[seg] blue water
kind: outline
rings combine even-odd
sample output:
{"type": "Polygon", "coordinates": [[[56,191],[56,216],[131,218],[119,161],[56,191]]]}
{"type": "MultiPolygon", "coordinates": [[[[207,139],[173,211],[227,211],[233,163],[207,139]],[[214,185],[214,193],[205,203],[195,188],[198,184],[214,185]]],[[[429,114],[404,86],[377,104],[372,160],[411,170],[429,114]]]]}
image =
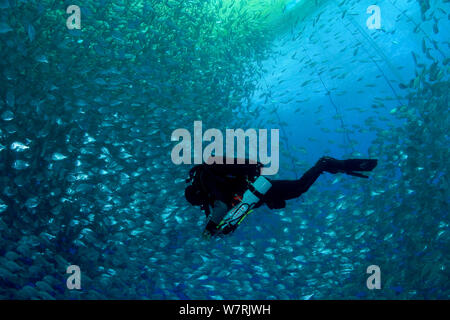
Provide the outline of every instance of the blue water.
{"type": "Polygon", "coordinates": [[[267,3],[256,1],[85,1],[81,6],[82,30],[66,30],[68,2],[0,0],[0,257],[0,298],[5,299],[448,299],[449,211],[448,175],[449,5],[442,1],[376,1],[381,11],[381,30],[371,30],[366,26],[368,1],[283,1],[267,3]],[[205,224],[204,214],[184,200],[184,181],[191,164],[173,165],[169,154],[176,143],[169,138],[175,129],[184,128],[192,133],[194,120],[202,120],[204,131],[208,128],[280,129],[280,170],[274,178],[297,179],[323,155],[339,158],[375,158],[380,161],[368,180],[341,174],[323,174],[303,197],[289,201],[285,209],[271,210],[263,206],[247,217],[236,231],[226,238],[205,240],[200,237],[205,224]],[[381,273],[381,289],[370,290],[366,285],[368,266],[378,265],[381,273]],[[81,270],[81,289],[68,289],[66,269],[76,264],[81,270]]]}

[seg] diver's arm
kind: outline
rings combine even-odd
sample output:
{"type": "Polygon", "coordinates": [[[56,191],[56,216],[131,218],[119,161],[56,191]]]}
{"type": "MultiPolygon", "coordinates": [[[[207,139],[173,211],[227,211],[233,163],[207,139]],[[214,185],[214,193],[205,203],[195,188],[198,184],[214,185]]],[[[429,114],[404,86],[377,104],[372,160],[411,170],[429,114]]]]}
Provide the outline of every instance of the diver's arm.
{"type": "Polygon", "coordinates": [[[221,201],[215,201],[213,207],[211,207],[210,213],[208,217],[206,226],[204,231],[203,234],[204,237],[208,237],[215,234],[217,232],[217,228],[216,228],[222,220],[228,211],[226,204],[221,201]]]}
{"type": "Polygon", "coordinates": [[[214,203],[214,207],[212,208],[210,216],[210,220],[217,224],[219,224],[222,220],[223,218],[226,214],[228,210],[227,206],[224,202],[220,201],[215,201],[214,203]]]}

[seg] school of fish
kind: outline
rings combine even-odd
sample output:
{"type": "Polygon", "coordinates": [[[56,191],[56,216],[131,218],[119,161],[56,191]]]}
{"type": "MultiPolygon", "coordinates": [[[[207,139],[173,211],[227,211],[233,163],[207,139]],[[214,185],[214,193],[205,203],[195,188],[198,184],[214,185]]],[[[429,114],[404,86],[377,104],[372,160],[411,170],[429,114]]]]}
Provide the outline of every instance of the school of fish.
{"type": "Polygon", "coordinates": [[[381,29],[369,29],[367,8],[375,3],[365,0],[113,0],[57,1],[45,0],[0,0],[0,299],[450,299],[449,139],[450,4],[441,0],[377,0],[381,16],[381,29]],[[280,178],[297,179],[323,154],[341,158],[362,157],[378,158],[378,166],[367,179],[325,173],[300,200],[289,201],[285,209],[272,211],[264,206],[251,214],[230,237],[206,240],[201,237],[205,222],[204,213],[188,204],[183,195],[189,166],[171,163],[172,132],[179,127],[191,130],[195,120],[202,120],[204,128],[280,128],[280,178]],[[366,285],[369,265],[379,265],[381,272],[381,290],[369,290],[366,285]],[[81,9],[81,29],[68,29],[66,7],[77,4],[81,9]],[[66,269],[73,264],[81,269],[81,289],[68,289],[66,269]]]}

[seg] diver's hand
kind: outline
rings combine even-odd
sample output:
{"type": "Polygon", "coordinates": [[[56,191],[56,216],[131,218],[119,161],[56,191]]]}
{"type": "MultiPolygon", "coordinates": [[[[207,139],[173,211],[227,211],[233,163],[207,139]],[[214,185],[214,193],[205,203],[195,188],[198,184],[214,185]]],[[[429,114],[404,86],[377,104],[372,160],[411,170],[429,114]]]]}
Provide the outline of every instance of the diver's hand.
{"type": "Polygon", "coordinates": [[[209,240],[210,239],[212,235],[211,234],[208,230],[204,230],[202,234],[202,239],[207,240],[209,240]]]}
{"type": "Polygon", "coordinates": [[[214,235],[215,235],[216,228],[217,224],[215,223],[210,219],[208,219],[207,222],[206,226],[202,234],[202,238],[205,239],[209,239],[214,235]]]}
{"type": "Polygon", "coordinates": [[[205,229],[202,234],[202,238],[206,240],[211,238],[211,237],[217,233],[217,227],[220,223],[225,215],[227,214],[228,210],[226,204],[220,201],[215,201],[213,207],[211,208],[211,212],[207,219],[207,223],[205,229]]]}

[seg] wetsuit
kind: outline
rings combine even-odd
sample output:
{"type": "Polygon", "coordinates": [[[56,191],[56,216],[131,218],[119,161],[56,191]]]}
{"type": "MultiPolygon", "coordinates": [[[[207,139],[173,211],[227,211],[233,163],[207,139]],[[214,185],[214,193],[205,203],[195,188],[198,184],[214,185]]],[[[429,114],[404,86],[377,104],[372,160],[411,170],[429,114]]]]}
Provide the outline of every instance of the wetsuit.
{"type": "MultiPolygon", "coordinates": [[[[252,180],[243,169],[240,175],[235,173],[233,169],[222,165],[212,166],[203,171],[202,178],[203,187],[209,192],[209,203],[203,206],[205,214],[209,218],[205,230],[211,234],[214,234],[223,214],[239,202],[239,198],[236,196],[241,196],[248,188],[248,183],[247,179],[252,180]],[[224,175],[224,171],[218,169],[226,168],[228,173],[224,175]]],[[[273,180],[268,178],[272,185],[268,192],[264,195],[263,199],[256,204],[254,208],[258,208],[265,203],[271,209],[280,209],[286,206],[286,200],[294,199],[307,191],[320,175],[323,171],[323,166],[319,161],[316,165],[303,174],[301,178],[297,180],[273,180]]],[[[234,226],[223,231],[224,235],[231,232],[238,226],[234,226]]]]}
{"type": "MultiPolygon", "coordinates": [[[[241,196],[248,188],[248,181],[252,181],[260,174],[261,164],[253,165],[231,165],[213,164],[211,165],[204,165],[201,175],[201,188],[205,193],[204,201],[201,206],[206,215],[209,219],[205,230],[212,234],[214,234],[222,216],[235,205],[240,201],[235,195],[241,196]]],[[[370,171],[377,165],[377,160],[363,159],[338,160],[328,157],[322,157],[314,166],[304,173],[300,179],[294,180],[273,180],[266,177],[272,185],[271,187],[263,197],[255,206],[256,209],[265,203],[270,209],[280,209],[286,206],[286,200],[294,199],[305,193],[323,172],[335,173],[344,172],[361,177],[367,177],[358,173],[352,172],[353,170],[364,171],[370,171]]],[[[224,231],[225,234],[233,231],[236,227],[224,231]]]]}

